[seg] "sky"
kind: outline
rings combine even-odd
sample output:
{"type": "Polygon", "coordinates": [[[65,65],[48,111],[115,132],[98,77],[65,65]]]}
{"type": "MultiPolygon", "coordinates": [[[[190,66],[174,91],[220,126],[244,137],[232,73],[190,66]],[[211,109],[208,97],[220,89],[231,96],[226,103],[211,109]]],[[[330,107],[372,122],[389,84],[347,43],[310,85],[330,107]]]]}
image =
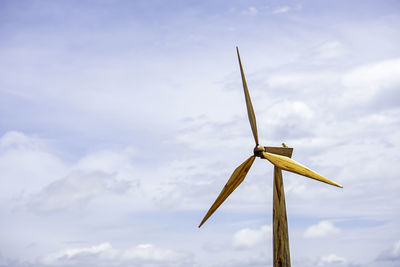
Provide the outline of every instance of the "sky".
{"type": "Polygon", "coordinates": [[[394,267],[400,265],[400,172],[397,167],[400,161],[400,2],[395,0],[335,1],[257,1],[112,1],[14,1],[0,0],[0,267],[69,266],[272,266],[272,196],[273,166],[266,160],[256,159],[245,180],[199,230],[198,225],[234,170],[253,153],[254,143],[248,120],[235,47],[239,47],[256,116],[260,143],[267,146],[281,146],[282,141],[294,148],[293,159],[344,186],[340,189],[288,172],[283,172],[286,197],[292,267],[394,267]]]}

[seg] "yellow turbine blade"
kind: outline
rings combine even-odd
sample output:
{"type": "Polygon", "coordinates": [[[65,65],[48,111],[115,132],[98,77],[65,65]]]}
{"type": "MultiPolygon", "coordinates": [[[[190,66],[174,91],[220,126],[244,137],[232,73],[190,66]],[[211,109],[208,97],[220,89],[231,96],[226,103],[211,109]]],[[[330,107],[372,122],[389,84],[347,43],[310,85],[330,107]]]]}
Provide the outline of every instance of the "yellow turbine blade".
{"type": "Polygon", "coordinates": [[[256,120],[255,115],[250,97],[245,76],[242,65],[239,53],[238,47],[236,47],[240,68],[242,80],[244,91],[248,116],[256,145],[259,145],[257,130],[256,120]]]}
{"type": "Polygon", "coordinates": [[[263,152],[263,156],[273,164],[278,167],[282,169],[308,177],[316,180],[342,188],[342,185],[336,183],[326,178],[311,170],[304,166],[289,158],[288,157],[270,153],[266,152],[263,152]]]}
{"type": "Polygon", "coordinates": [[[239,166],[237,167],[226,184],[213,204],[203,219],[199,226],[199,229],[206,221],[215,211],[227,198],[242,182],[247,174],[253,162],[254,162],[255,156],[251,156],[244,162],[239,166]]]}

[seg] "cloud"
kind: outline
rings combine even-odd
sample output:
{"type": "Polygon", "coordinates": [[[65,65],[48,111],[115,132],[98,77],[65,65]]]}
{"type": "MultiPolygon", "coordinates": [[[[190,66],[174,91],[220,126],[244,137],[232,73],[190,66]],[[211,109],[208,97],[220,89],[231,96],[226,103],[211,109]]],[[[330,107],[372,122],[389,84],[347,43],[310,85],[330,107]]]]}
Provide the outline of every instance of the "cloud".
{"type": "Polygon", "coordinates": [[[177,262],[181,261],[185,256],[184,254],[176,252],[172,250],[166,249],[161,249],[156,247],[151,244],[142,244],[127,250],[123,254],[123,259],[131,261],[152,262],[158,262],[162,263],[177,262]]]}
{"type": "Polygon", "coordinates": [[[233,247],[239,249],[247,248],[251,248],[256,246],[265,240],[269,237],[272,231],[272,229],[271,225],[265,225],[258,229],[254,229],[246,228],[239,231],[234,234],[233,239],[233,247]]]}
{"type": "Polygon", "coordinates": [[[53,180],[55,176],[60,176],[64,175],[69,166],[57,156],[57,151],[52,148],[51,142],[47,142],[43,139],[16,131],[9,131],[0,137],[0,169],[3,183],[0,192],[3,197],[12,198],[18,197],[22,194],[39,190],[45,185],[53,180]]]}
{"type": "Polygon", "coordinates": [[[312,123],[315,117],[313,109],[305,103],[301,101],[293,101],[283,100],[271,105],[266,112],[266,118],[265,122],[270,126],[268,133],[270,137],[279,138],[285,137],[286,138],[294,138],[309,137],[313,135],[312,131],[310,130],[312,127],[312,123]]]}
{"type": "Polygon", "coordinates": [[[51,212],[63,210],[83,204],[87,202],[91,199],[101,194],[108,193],[116,193],[114,194],[125,193],[130,187],[130,181],[118,181],[113,174],[97,171],[91,172],[75,171],[66,177],[55,181],[48,185],[39,192],[29,197],[27,205],[29,209],[39,213],[44,212],[51,212]]]}
{"type": "Polygon", "coordinates": [[[330,60],[334,58],[336,58],[342,55],[345,51],[345,47],[340,41],[334,40],[335,41],[331,41],[325,42],[316,48],[315,53],[315,60],[320,63],[319,61],[326,60],[330,60]]]}
{"type": "Polygon", "coordinates": [[[107,242],[88,247],[72,248],[64,249],[58,252],[52,253],[46,256],[42,260],[43,264],[51,266],[150,266],[156,265],[157,266],[184,266],[184,264],[188,264],[188,255],[184,253],[168,249],[159,248],[151,244],[142,244],[126,249],[119,249],[113,248],[111,244],[107,242]]]}
{"type": "Polygon", "coordinates": [[[255,7],[251,6],[252,7],[248,7],[247,10],[243,11],[243,14],[253,16],[255,16],[259,14],[259,10],[255,7]]]}
{"type": "Polygon", "coordinates": [[[43,147],[43,142],[38,138],[28,136],[18,131],[10,131],[8,132],[7,132],[1,137],[0,142],[0,147],[2,150],[9,149],[26,149],[28,148],[33,149],[43,147]]]}
{"type": "Polygon", "coordinates": [[[320,259],[317,265],[319,267],[331,267],[338,266],[336,267],[343,266],[347,266],[347,262],[345,258],[340,257],[334,254],[328,254],[330,255],[322,256],[320,259]]]}
{"type": "Polygon", "coordinates": [[[44,265],[37,263],[23,262],[13,259],[0,259],[0,267],[43,267],[44,265]]]}
{"type": "Polygon", "coordinates": [[[324,85],[328,85],[333,82],[337,79],[337,73],[327,72],[329,71],[314,70],[316,71],[310,71],[306,72],[302,71],[298,71],[294,72],[286,71],[269,75],[267,79],[267,83],[269,87],[275,88],[279,88],[287,90],[291,88],[303,88],[301,89],[310,88],[315,89],[315,87],[324,86],[321,88],[328,87],[324,85]]]}
{"type": "Polygon", "coordinates": [[[171,209],[176,207],[180,205],[180,201],[181,202],[183,197],[183,193],[181,187],[175,184],[176,185],[166,184],[162,184],[162,185],[156,188],[155,189],[152,200],[153,200],[156,205],[163,209],[171,209]]]}
{"type": "Polygon", "coordinates": [[[96,259],[101,259],[105,260],[115,258],[117,251],[113,249],[109,243],[103,243],[89,247],[77,248],[69,248],[49,255],[44,258],[43,261],[44,264],[53,265],[67,265],[78,264],[82,261],[92,261],[96,259]]]}
{"type": "Polygon", "coordinates": [[[279,7],[272,11],[274,12],[271,13],[275,14],[279,14],[288,12],[290,9],[290,7],[288,6],[282,6],[280,7],[279,7]]]}
{"type": "Polygon", "coordinates": [[[351,102],[365,104],[369,104],[371,108],[375,109],[378,107],[386,109],[389,108],[397,107],[397,104],[400,100],[400,90],[398,89],[400,85],[400,58],[394,58],[392,59],[375,62],[362,65],[355,68],[350,71],[343,76],[342,81],[346,89],[341,100],[346,103],[351,102]]]}
{"type": "Polygon", "coordinates": [[[329,221],[321,221],[317,224],[313,225],[306,229],[304,233],[304,237],[307,238],[317,238],[326,237],[326,236],[340,232],[340,228],[335,227],[333,223],[329,221]]]}
{"type": "Polygon", "coordinates": [[[392,247],[391,249],[385,250],[380,253],[377,258],[377,261],[391,261],[400,262],[400,240],[398,240],[392,247]]]}
{"type": "MultiPolygon", "coordinates": [[[[173,160],[166,164],[162,163],[147,165],[139,152],[130,146],[116,149],[104,149],[83,154],[73,161],[61,158],[62,154],[49,145],[49,140],[42,139],[20,132],[11,131],[4,134],[0,139],[0,168],[5,182],[1,189],[3,195],[20,200],[13,204],[39,214],[79,210],[83,208],[88,208],[88,204],[97,201],[102,201],[109,197],[120,198],[129,195],[130,204],[129,208],[133,210],[155,208],[165,210],[170,210],[179,207],[190,208],[202,206],[202,201],[206,200],[212,186],[219,181],[215,179],[215,174],[210,176],[205,170],[212,168],[219,161],[211,161],[200,154],[195,157],[191,156],[181,160],[173,160]],[[152,167],[152,172],[138,168],[138,162],[152,167]],[[198,178],[208,177],[207,182],[198,178]],[[23,164],[24,168],[19,167],[23,164]]],[[[224,174],[219,177],[224,180],[229,174],[221,167],[215,172],[224,174]]]]}
{"type": "Polygon", "coordinates": [[[105,150],[89,153],[73,164],[59,157],[58,151],[52,148],[51,143],[47,140],[15,131],[5,133],[0,139],[0,169],[4,183],[0,191],[3,196],[19,200],[18,205],[24,202],[28,210],[40,213],[59,211],[76,207],[102,195],[111,194],[123,195],[133,188],[137,187],[139,182],[131,158],[135,153],[133,149],[129,147],[118,150],[105,150]]]}

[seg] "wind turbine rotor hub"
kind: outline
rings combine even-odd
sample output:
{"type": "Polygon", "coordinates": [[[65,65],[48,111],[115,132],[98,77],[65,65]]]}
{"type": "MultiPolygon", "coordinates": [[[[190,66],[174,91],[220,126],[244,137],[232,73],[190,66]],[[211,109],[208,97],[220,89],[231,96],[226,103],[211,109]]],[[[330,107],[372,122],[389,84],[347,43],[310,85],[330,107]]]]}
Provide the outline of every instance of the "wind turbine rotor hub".
{"type": "Polygon", "coordinates": [[[262,157],[262,153],[266,150],[265,149],[263,146],[259,145],[257,145],[254,149],[254,154],[255,156],[262,157]]]}

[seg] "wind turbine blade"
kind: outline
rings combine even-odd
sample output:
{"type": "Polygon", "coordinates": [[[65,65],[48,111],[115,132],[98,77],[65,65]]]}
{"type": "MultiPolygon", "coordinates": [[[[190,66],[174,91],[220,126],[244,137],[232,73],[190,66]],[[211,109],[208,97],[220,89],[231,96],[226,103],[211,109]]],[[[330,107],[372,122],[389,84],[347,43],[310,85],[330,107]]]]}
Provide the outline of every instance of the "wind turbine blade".
{"type": "Polygon", "coordinates": [[[244,73],[240,57],[238,47],[236,47],[240,68],[242,80],[247,108],[248,116],[256,145],[259,145],[257,129],[255,114],[253,108],[248,89],[247,84],[244,73]]]}
{"type": "Polygon", "coordinates": [[[203,219],[199,226],[199,229],[206,221],[216,210],[227,198],[242,182],[247,174],[250,168],[254,161],[255,157],[256,156],[251,156],[244,162],[239,166],[237,167],[226,184],[213,204],[203,219]]]}
{"type": "Polygon", "coordinates": [[[326,178],[311,170],[306,167],[287,157],[270,153],[267,152],[263,152],[263,156],[273,164],[278,167],[282,169],[308,177],[322,182],[342,188],[343,186],[332,181],[326,178]]]}

